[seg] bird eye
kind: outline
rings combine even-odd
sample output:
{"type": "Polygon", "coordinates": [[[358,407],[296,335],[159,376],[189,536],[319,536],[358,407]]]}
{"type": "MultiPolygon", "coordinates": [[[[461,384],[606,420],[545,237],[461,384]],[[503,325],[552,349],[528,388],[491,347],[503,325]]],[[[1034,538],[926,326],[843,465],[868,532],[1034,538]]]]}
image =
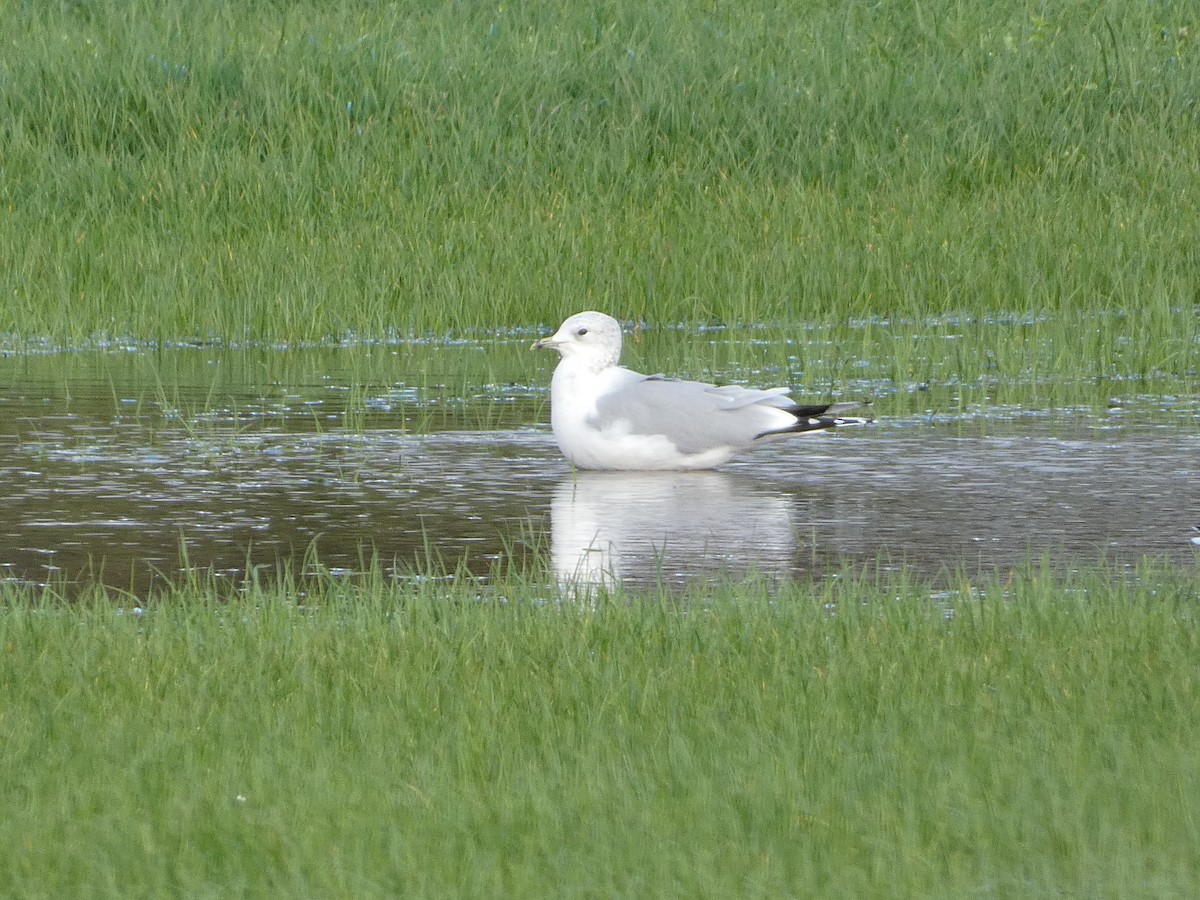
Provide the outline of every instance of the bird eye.
{"type": "Polygon", "coordinates": [[[588,333],[588,329],[586,327],[582,327],[577,330],[577,336],[583,336],[588,333]]]}

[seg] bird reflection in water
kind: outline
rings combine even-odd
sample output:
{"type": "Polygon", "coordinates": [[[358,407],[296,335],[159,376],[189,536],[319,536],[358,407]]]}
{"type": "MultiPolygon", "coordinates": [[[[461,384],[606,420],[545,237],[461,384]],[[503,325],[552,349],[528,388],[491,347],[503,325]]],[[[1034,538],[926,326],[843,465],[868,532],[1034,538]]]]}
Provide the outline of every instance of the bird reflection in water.
{"type": "Polygon", "coordinates": [[[721,472],[705,471],[673,473],[578,472],[558,484],[551,502],[551,553],[556,576],[566,586],[616,587],[674,582],[677,571],[682,581],[701,573],[714,575],[743,575],[751,571],[781,578],[790,571],[796,540],[792,509],[788,496],[746,479],[721,472]]]}

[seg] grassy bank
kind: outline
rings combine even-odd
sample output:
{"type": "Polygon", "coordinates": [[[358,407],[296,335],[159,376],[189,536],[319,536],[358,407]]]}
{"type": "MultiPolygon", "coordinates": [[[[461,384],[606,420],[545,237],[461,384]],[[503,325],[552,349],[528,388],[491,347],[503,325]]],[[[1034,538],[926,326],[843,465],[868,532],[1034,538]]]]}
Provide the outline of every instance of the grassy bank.
{"type": "MultiPolygon", "coordinates": [[[[1118,374],[1181,373],[1196,367],[1200,169],[1195,134],[1200,93],[1200,21],[1190,3],[965,4],[742,4],[567,7],[557,4],[287,5],[132,2],[6,4],[0,16],[7,43],[0,61],[0,257],[0,334],[78,342],[106,334],[154,339],[323,339],[555,323],[574,309],[592,306],[647,323],[793,321],[835,328],[836,353],[877,359],[939,320],[971,324],[997,315],[1033,318],[1051,334],[1050,376],[1104,366],[1118,374]]],[[[987,347],[954,348],[971,374],[996,368],[987,347]]]]}
{"type": "Polygon", "coordinates": [[[1195,575],[1148,570],[1132,585],[1098,572],[1057,581],[1035,573],[932,595],[928,585],[855,579],[790,587],[770,598],[752,586],[696,592],[680,604],[628,596],[589,610],[555,602],[530,585],[507,581],[482,596],[474,585],[318,585],[297,606],[294,592],[257,592],[226,603],[200,587],[182,588],[135,612],[109,600],[69,606],[8,592],[0,617],[0,759],[0,861],[9,890],[20,896],[656,896],[1189,896],[1199,876],[1200,678],[1195,575]]]}

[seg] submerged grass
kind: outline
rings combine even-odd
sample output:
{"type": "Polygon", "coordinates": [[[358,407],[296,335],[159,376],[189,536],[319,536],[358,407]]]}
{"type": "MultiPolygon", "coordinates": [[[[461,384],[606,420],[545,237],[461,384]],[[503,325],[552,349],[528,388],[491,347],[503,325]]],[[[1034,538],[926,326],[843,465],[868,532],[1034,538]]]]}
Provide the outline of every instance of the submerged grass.
{"type": "Polygon", "coordinates": [[[1190,896],[1200,873],[1200,762],[1200,640],[1195,573],[1146,569],[1132,582],[1099,571],[1058,578],[1035,571],[935,595],[921,582],[851,578],[768,593],[748,585],[696,592],[681,602],[631,595],[580,608],[517,580],[481,591],[472,583],[323,583],[296,602],[296,591],[255,588],[233,599],[192,583],[135,610],[102,596],[73,606],[6,587],[0,621],[2,868],[15,895],[594,896],[1190,896]]]}
{"type": "MultiPolygon", "coordinates": [[[[960,0],[914,5],[745,4],[564,7],[560,4],[258,4],[137,2],[7,4],[0,13],[5,33],[18,35],[0,61],[0,256],[0,334],[74,342],[110,335],[153,339],[320,340],[557,323],[566,313],[592,306],[646,324],[771,321],[825,324],[836,332],[824,360],[885,357],[933,317],[1031,316],[1051,344],[1039,365],[1049,375],[1115,371],[1126,376],[1196,372],[1200,171],[1195,134],[1200,87],[1200,22],[1191,3],[1066,2],[1051,9],[1010,0],[980,8],[960,0]]],[[[937,349],[975,376],[1020,350],[963,345],[937,349]]]]}

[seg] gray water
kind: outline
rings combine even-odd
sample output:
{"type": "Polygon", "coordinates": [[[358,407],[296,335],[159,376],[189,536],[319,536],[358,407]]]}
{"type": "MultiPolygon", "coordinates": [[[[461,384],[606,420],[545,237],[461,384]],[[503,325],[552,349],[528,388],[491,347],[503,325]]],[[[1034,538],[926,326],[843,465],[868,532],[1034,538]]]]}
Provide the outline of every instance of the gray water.
{"type": "Polygon", "coordinates": [[[480,575],[501,564],[532,570],[547,557],[558,579],[639,585],[755,574],[781,579],[809,578],[870,564],[936,574],[952,570],[998,571],[1046,556],[1064,568],[1101,561],[1129,567],[1148,555],[1182,566],[1198,560],[1191,525],[1200,524],[1200,429],[1185,415],[1164,423],[1075,414],[1020,416],[967,422],[951,417],[881,417],[875,425],[770,444],[714,472],[679,474],[575,474],[561,458],[546,424],[545,386],[492,382],[467,392],[424,371],[418,378],[360,383],[325,357],[280,379],[259,380],[253,363],[233,378],[201,377],[212,355],[180,349],[191,360],[101,358],[0,360],[0,493],[6,500],[0,523],[0,579],[23,584],[103,582],[139,593],[197,571],[237,585],[252,570],[356,574],[372,563],[400,577],[463,566],[480,575]]]}

